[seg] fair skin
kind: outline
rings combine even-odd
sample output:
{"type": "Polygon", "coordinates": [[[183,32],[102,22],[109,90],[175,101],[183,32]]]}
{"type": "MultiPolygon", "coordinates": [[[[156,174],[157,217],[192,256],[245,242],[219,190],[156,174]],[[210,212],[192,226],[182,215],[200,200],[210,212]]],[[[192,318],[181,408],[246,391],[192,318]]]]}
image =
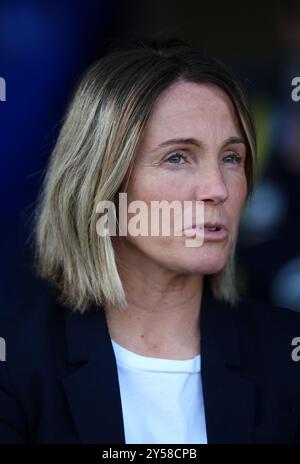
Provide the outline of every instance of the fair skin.
{"type": "Polygon", "coordinates": [[[122,237],[122,242],[116,240],[114,244],[117,256],[117,264],[129,306],[125,309],[109,305],[105,309],[109,331],[113,340],[129,350],[145,356],[172,359],[189,359],[200,353],[200,314],[203,285],[203,275],[215,273],[223,268],[236,239],[241,209],[246,199],[247,187],[245,171],[246,145],[232,104],[228,96],[219,88],[211,84],[200,84],[188,82],[178,82],[173,84],[158,97],[151,114],[138,150],[127,190],[128,201],[142,200],[149,204],[153,200],[181,200],[204,201],[205,221],[220,222],[226,225],[229,234],[220,242],[206,241],[199,248],[188,248],[184,245],[186,237],[122,237]],[[182,141],[168,142],[175,139],[182,141]]]}

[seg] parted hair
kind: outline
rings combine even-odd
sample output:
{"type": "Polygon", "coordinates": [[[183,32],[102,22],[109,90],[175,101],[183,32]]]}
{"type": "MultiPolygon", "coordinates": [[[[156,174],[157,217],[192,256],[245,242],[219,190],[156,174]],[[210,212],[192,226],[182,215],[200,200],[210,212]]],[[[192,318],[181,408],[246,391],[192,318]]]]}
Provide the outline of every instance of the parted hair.
{"type": "MultiPolygon", "coordinates": [[[[103,200],[116,201],[116,195],[129,180],[138,145],[157,97],[169,86],[178,81],[215,84],[228,95],[234,107],[247,144],[247,152],[245,168],[249,195],[252,191],[256,153],[256,139],[253,121],[243,88],[228,68],[212,56],[179,40],[170,39],[161,41],[141,41],[112,50],[94,63],[84,74],[67,109],[57,141],[48,163],[37,203],[33,232],[35,247],[35,268],[37,273],[56,287],[59,301],[74,310],[84,312],[92,304],[100,305],[107,304],[126,306],[126,298],[116,263],[114,247],[110,236],[101,237],[97,234],[96,227],[97,218],[96,205],[103,200]]],[[[235,305],[239,297],[236,283],[235,243],[225,265],[218,273],[208,275],[208,281],[215,298],[235,305]]]]}

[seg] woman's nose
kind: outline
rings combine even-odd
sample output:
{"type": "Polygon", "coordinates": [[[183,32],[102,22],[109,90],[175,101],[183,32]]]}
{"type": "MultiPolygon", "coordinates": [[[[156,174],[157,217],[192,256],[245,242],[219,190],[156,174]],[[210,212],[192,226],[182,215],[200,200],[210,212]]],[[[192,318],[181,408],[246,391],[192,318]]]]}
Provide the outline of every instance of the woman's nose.
{"type": "Polygon", "coordinates": [[[203,173],[203,172],[198,175],[197,190],[197,200],[205,201],[209,201],[214,203],[218,203],[223,202],[228,198],[228,189],[222,171],[219,166],[215,166],[208,169],[203,173]]]}

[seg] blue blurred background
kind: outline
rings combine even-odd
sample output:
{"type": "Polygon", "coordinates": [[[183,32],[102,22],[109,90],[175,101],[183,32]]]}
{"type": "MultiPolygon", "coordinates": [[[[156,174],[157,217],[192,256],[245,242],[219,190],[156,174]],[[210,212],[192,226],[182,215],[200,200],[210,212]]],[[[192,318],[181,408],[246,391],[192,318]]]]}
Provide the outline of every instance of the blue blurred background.
{"type": "Polygon", "coordinates": [[[0,276],[1,312],[13,312],[20,302],[31,300],[41,283],[32,273],[32,250],[28,243],[30,221],[46,163],[57,136],[64,111],[75,86],[83,71],[92,61],[103,54],[111,40],[131,36],[143,36],[159,33],[182,38],[211,52],[230,65],[243,83],[250,96],[258,130],[259,154],[256,188],[242,218],[237,251],[238,277],[244,294],[285,307],[300,311],[300,218],[298,202],[300,195],[300,103],[292,100],[291,78],[300,75],[300,0],[288,0],[278,4],[268,1],[257,4],[229,1],[218,4],[196,0],[173,0],[141,2],[137,0],[33,1],[0,0],[0,75],[6,82],[6,99],[0,96],[1,184],[1,222],[0,241],[1,259],[0,276]]]}

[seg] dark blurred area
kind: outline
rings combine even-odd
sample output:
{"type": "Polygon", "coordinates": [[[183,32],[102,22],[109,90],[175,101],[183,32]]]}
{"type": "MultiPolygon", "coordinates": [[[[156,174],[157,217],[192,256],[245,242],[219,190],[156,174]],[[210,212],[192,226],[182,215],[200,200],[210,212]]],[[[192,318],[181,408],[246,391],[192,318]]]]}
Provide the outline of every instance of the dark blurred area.
{"type": "Polygon", "coordinates": [[[240,272],[246,291],[258,299],[267,301],[280,306],[300,311],[300,211],[298,202],[300,198],[300,26],[300,1],[291,0],[279,4],[274,15],[274,24],[279,42],[278,53],[270,63],[266,58],[264,79],[262,79],[258,68],[252,79],[255,84],[252,95],[252,100],[258,132],[258,166],[256,188],[243,216],[240,232],[239,248],[241,265],[240,272]],[[292,84],[296,77],[297,87],[292,84]]]}
{"type": "Polygon", "coordinates": [[[0,73],[2,88],[0,92],[1,172],[2,225],[0,238],[1,260],[0,277],[1,313],[12,312],[19,302],[30,300],[42,283],[32,275],[32,249],[28,242],[32,214],[46,164],[56,139],[65,109],[75,86],[83,71],[91,62],[102,55],[113,39],[161,34],[185,39],[215,55],[230,65],[241,80],[250,96],[258,130],[258,158],[257,185],[243,216],[237,251],[239,281],[244,294],[285,307],[300,311],[300,242],[298,238],[300,225],[298,201],[300,194],[300,103],[292,99],[292,79],[300,75],[300,1],[241,3],[230,1],[217,3],[192,0],[173,0],[142,2],[137,0],[35,1],[0,0],[0,73]]]}

